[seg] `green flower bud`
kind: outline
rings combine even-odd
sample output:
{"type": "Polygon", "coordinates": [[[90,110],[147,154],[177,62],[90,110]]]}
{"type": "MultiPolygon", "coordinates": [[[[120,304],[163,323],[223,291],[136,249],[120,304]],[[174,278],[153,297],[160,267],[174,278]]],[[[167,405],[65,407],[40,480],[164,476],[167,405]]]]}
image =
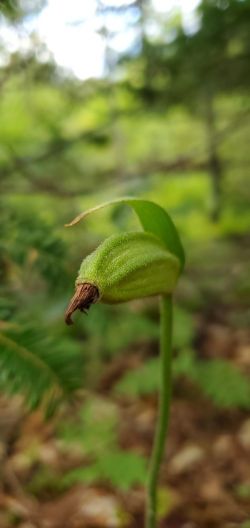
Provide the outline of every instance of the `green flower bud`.
{"type": "Polygon", "coordinates": [[[174,289],[180,272],[180,262],[177,257],[168,251],[163,243],[154,235],[147,232],[130,232],[110,236],[92,253],[84,259],[81,265],[76,283],[76,292],[66,312],[66,322],[70,325],[72,313],[77,309],[84,311],[89,308],[92,303],[98,300],[105,303],[119,303],[140,298],[171,293],[174,289]]]}

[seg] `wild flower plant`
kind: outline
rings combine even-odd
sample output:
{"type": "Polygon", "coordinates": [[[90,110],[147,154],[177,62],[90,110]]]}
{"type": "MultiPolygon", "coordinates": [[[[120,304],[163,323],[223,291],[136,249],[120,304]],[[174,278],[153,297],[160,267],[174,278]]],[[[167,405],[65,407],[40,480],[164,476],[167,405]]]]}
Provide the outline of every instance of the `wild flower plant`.
{"type": "Polygon", "coordinates": [[[145,200],[133,198],[124,198],[102,204],[79,215],[68,226],[73,226],[90,214],[110,205],[122,203],[131,206],[138,216],[144,231],[129,232],[113,235],[108,238],[92,253],[83,260],[77,277],[75,294],[71,300],[65,314],[65,320],[67,324],[72,324],[71,315],[78,309],[84,312],[90,308],[91,304],[98,302],[113,304],[150,296],[160,296],[160,343],[161,365],[161,381],[159,411],[152,454],[148,476],[145,528],[156,528],[157,498],[157,486],[160,466],[165,446],[166,436],[168,427],[171,396],[171,368],[172,360],[171,353],[173,320],[172,295],[185,262],[184,251],[177,230],[170,217],[165,210],[155,203],[145,200]]]}

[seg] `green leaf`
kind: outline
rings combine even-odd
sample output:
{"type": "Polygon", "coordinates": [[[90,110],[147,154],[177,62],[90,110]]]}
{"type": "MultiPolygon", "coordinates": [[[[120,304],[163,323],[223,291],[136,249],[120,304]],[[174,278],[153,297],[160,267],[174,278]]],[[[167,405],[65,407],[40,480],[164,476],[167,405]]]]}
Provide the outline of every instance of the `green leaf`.
{"type": "Polygon", "coordinates": [[[160,371],[160,365],[159,358],[155,358],[148,361],[140,367],[126,373],[122,378],[115,386],[115,392],[129,395],[135,397],[152,393],[159,389],[160,371]]]}
{"type": "Polygon", "coordinates": [[[75,443],[81,446],[85,453],[91,456],[100,457],[108,450],[112,450],[116,444],[117,439],[117,435],[116,431],[118,422],[118,415],[116,405],[112,403],[108,400],[91,395],[86,401],[83,406],[76,422],[74,416],[74,419],[62,425],[59,430],[60,438],[66,442],[75,443]]]}
{"type": "Polygon", "coordinates": [[[250,388],[249,379],[235,366],[228,361],[220,359],[208,360],[196,360],[194,354],[191,350],[180,353],[174,361],[173,369],[175,377],[186,376],[199,386],[204,395],[210,399],[214,404],[220,408],[241,408],[250,409],[250,388]]]}
{"type": "Polygon", "coordinates": [[[135,484],[139,484],[144,485],[146,480],[146,462],[145,458],[135,453],[123,451],[117,449],[117,450],[105,456],[98,461],[98,466],[101,476],[105,479],[109,480],[113,485],[126,490],[130,488],[135,484]]]}
{"type": "Polygon", "coordinates": [[[241,499],[246,500],[250,499],[250,483],[245,482],[247,483],[242,483],[237,486],[236,485],[235,491],[236,495],[241,499]]]}
{"type": "Polygon", "coordinates": [[[43,405],[49,415],[52,413],[59,402],[80,387],[82,383],[82,379],[81,356],[79,348],[68,340],[61,342],[51,338],[47,335],[45,329],[38,329],[31,326],[8,325],[7,330],[0,332],[0,388],[12,394],[20,393],[24,398],[25,402],[29,408],[35,408],[40,405],[43,405]]]}
{"type": "Polygon", "coordinates": [[[111,205],[125,204],[131,206],[138,216],[144,230],[157,236],[164,244],[168,250],[179,259],[181,266],[181,270],[183,269],[185,262],[185,254],[176,228],[171,218],[165,210],[156,203],[146,200],[133,198],[127,197],[129,198],[122,198],[103,203],[80,214],[68,224],[66,224],[66,227],[70,227],[76,224],[89,215],[101,209],[111,205]]]}
{"type": "MultiPolygon", "coordinates": [[[[218,359],[202,361],[196,360],[193,351],[187,351],[180,352],[173,362],[173,374],[175,379],[181,376],[186,376],[200,388],[203,394],[211,400],[214,404],[220,408],[237,408],[250,409],[250,388],[249,379],[227,361],[218,359]]],[[[115,387],[115,391],[135,397],[141,395],[153,393],[159,389],[160,371],[160,362],[158,357],[147,361],[145,364],[125,374],[115,387]]]]}
{"type": "Polygon", "coordinates": [[[250,409],[250,386],[249,379],[241,373],[239,369],[226,361],[218,359],[202,362],[197,362],[194,379],[199,385],[206,396],[210,397],[213,402],[218,406],[222,408],[237,408],[235,407],[250,409]]]}
{"type": "Polygon", "coordinates": [[[105,454],[92,464],[84,468],[78,468],[73,470],[63,477],[63,483],[69,485],[79,482],[109,481],[113,485],[118,488],[124,490],[128,490],[134,485],[144,485],[146,480],[146,462],[145,458],[138,454],[121,450],[117,448],[113,451],[105,454]]]}

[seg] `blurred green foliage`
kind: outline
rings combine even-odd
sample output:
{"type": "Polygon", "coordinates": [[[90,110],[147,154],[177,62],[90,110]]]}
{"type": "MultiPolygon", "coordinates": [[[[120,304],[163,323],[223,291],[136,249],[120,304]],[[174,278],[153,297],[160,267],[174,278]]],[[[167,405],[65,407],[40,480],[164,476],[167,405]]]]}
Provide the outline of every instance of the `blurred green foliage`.
{"type": "Polygon", "coordinates": [[[248,483],[243,483],[237,486],[235,491],[237,495],[238,496],[243,499],[244,499],[248,500],[250,497],[250,484],[248,483]]]}
{"type": "Polygon", "coordinates": [[[13,394],[17,393],[21,393],[24,397],[30,409],[34,409],[43,402],[46,407],[47,413],[51,414],[58,403],[67,397],[74,391],[80,388],[82,383],[82,364],[79,347],[67,339],[62,342],[56,340],[56,335],[52,338],[46,335],[46,328],[37,328],[31,325],[7,325],[0,335],[1,352],[0,361],[1,370],[0,379],[0,383],[1,389],[13,394]]]}
{"type": "Polygon", "coordinates": [[[72,445],[81,445],[83,452],[90,457],[90,462],[84,467],[74,469],[65,474],[62,480],[63,486],[69,486],[76,482],[92,482],[98,480],[111,482],[114,486],[125,490],[137,484],[144,484],[146,477],[146,460],[141,455],[131,452],[124,451],[119,448],[117,433],[118,417],[118,410],[114,404],[104,399],[97,398],[92,395],[87,401],[79,414],[79,420],[77,424],[75,419],[63,426],[59,432],[60,437],[66,444],[70,441],[72,445]]]}
{"type": "MultiPolygon", "coordinates": [[[[237,408],[250,409],[250,388],[249,379],[245,376],[234,366],[227,361],[220,359],[205,361],[196,360],[192,351],[183,351],[173,360],[173,374],[175,379],[186,377],[199,387],[202,393],[211,400],[214,404],[220,408],[237,408]]],[[[123,393],[134,397],[147,394],[158,391],[160,380],[160,363],[158,358],[146,362],[143,366],[125,374],[123,378],[118,382],[115,389],[117,393],[123,393]]]]}
{"type": "Polygon", "coordinates": [[[69,486],[78,482],[91,483],[97,481],[108,482],[117,488],[123,490],[127,490],[135,485],[144,485],[146,480],[146,460],[141,456],[131,452],[118,450],[106,453],[93,464],[84,468],[79,468],[73,470],[63,477],[62,481],[64,485],[69,486]]]}
{"type": "MultiPolygon", "coordinates": [[[[216,321],[237,333],[245,332],[250,322],[249,235],[250,216],[249,155],[250,113],[249,39],[250,0],[204,1],[199,4],[195,27],[188,31],[183,27],[180,16],[158,16],[149,2],[131,2],[125,9],[137,9],[133,24],[137,29],[137,42],[124,54],[114,53],[115,58],[104,78],[81,81],[58,67],[46,51],[46,44],[32,35],[26,50],[13,51],[0,39],[0,280],[0,391],[8,394],[21,393],[29,410],[41,405],[50,413],[62,402],[86,389],[94,392],[108,363],[118,355],[137,353],[145,364],[122,375],[111,397],[118,392],[132,396],[151,393],[157,389],[159,361],[155,358],[158,329],[157,300],[152,300],[121,306],[93,306],[88,317],[78,316],[74,326],[68,330],[64,325],[63,313],[73,290],[75,277],[81,261],[106,236],[137,225],[133,217],[117,210],[100,212],[97,216],[72,229],[62,227],[81,211],[100,202],[123,195],[137,195],[154,200],[169,211],[180,231],[187,254],[186,271],[177,290],[174,336],[174,380],[188,378],[206,397],[220,407],[250,408],[248,372],[241,372],[229,358],[214,358],[216,351],[210,350],[211,359],[200,358],[199,330],[207,324],[216,321]],[[156,29],[149,31],[151,21],[156,29]]],[[[145,460],[137,453],[125,453],[120,449],[115,431],[117,424],[116,407],[93,396],[93,401],[86,399],[78,423],[69,420],[59,433],[66,443],[77,442],[90,459],[85,468],[65,476],[66,481],[107,479],[121,488],[144,482],[145,460]],[[121,479],[122,471],[117,472],[117,465],[126,467],[126,478],[121,479]]],[[[44,2],[0,1],[0,25],[16,28],[41,10],[44,2]]],[[[34,489],[54,481],[50,472],[39,476],[34,489]]],[[[124,17],[124,8],[113,8],[116,17],[124,17]]],[[[106,60],[111,45],[106,27],[106,60]]]]}

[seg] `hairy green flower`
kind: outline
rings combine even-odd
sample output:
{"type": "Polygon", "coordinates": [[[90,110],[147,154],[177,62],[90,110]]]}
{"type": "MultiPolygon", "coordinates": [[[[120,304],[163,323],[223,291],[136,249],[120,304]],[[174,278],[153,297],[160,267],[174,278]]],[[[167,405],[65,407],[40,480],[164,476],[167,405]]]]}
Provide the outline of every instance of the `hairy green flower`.
{"type": "MultiPolygon", "coordinates": [[[[131,206],[137,214],[145,231],[129,232],[113,235],[108,238],[92,253],[84,259],[81,265],[76,283],[76,291],[66,311],[65,320],[67,324],[72,324],[71,315],[78,309],[84,312],[94,303],[98,301],[106,303],[118,303],[150,296],[171,294],[175,287],[180,273],[184,264],[184,252],[176,229],[169,215],[160,207],[152,202],[132,198],[118,199],[112,203],[124,203],[131,206]]],[[[81,214],[68,225],[74,225],[87,215],[113,202],[110,202],[81,214]]]]}
{"type": "Polygon", "coordinates": [[[163,245],[155,236],[145,232],[129,232],[129,233],[114,235],[105,240],[97,249],[82,262],[78,276],[77,283],[90,282],[97,286],[101,299],[106,303],[118,303],[127,301],[133,299],[165,293],[170,293],[176,285],[180,267],[178,260],[165,249],[163,245]]]}
{"type": "Polygon", "coordinates": [[[127,233],[113,235],[108,238],[92,253],[84,259],[81,265],[76,283],[77,298],[76,303],[70,306],[71,314],[67,313],[67,322],[71,322],[70,315],[77,309],[84,310],[98,300],[105,303],[119,303],[145,297],[171,293],[176,285],[180,269],[179,260],[167,250],[163,243],[155,236],[146,232],[129,232],[127,233]],[[89,288],[79,288],[88,283],[89,288]],[[92,293],[92,299],[88,296],[92,293]]]}

